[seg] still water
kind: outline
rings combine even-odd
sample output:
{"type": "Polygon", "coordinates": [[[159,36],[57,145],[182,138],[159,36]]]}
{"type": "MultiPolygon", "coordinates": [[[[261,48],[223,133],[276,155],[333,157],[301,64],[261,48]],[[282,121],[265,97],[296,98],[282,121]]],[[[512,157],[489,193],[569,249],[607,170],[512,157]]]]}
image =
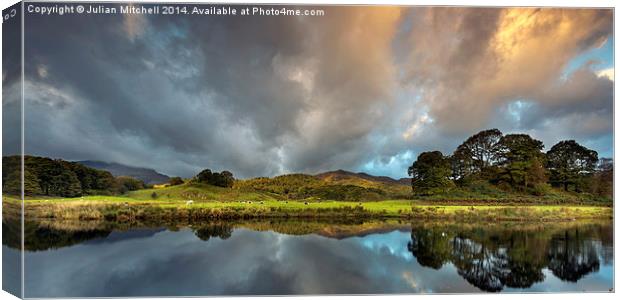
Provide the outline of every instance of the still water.
{"type": "MultiPolygon", "coordinates": [[[[123,228],[108,225],[60,224],[40,224],[27,226],[25,262],[25,288],[27,297],[156,296],[336,294],[421,293],[610,291],[613,287],[613,228],[611,222],[549,224],[496,223],[492,224],[420,223],[406,223],[373,221],[353,224],[340,224],[316,222],[262,222],[199,224],[172,226],[131,226],[123,228]]],[[[16,251],[8,245],[3,245],[5,251],[16,251]]]]}

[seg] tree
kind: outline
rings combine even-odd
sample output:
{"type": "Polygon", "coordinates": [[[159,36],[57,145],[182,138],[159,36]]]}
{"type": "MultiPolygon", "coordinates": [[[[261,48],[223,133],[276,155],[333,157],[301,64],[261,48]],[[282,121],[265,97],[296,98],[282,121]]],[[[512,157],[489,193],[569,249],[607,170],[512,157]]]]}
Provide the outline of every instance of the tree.
{"type": "Polygon", "coordinates": [[[56,185],[57,190],[57,194],[63,197],[77,197],[82,195],[82,191],[80,183],[76,174],[69,170],[63,170],[60,175],[55,178],[57,178],[56,185]]]}
{"type": "Polygon", "coordinates": [[[589,192],[595,195],[600,196],[611,198],[613,197],[613,160],[610,158],[601,158],[598,164],[593,177],[591,181],[590,180],[589,192]]]}
{"type": "Polygon", "coordinates": [[[171,178],[170,179],[169,183],[171,186],[183,184],[184,182],[182,178],[180,177],[173,177],[171,178]]]}
{"type": "Polygon", "coordinates": [[[220,182],[222,187],[232,187],[234,183],[234,179],[233,174],[229,171],[222,171],[220,174],[220,182]]]}
{"type": "Polygon", "coordinates": [[[28,196],[36,195],[40,195],[41,193],[41,189],[38,180],[37,176],[33,172],[28,169],[24,169],[24,194],[28,196]]]}
{"type": "Polygon", "coordinates": [[[209,169],[205,169],[195,176],[196,181],[202,183],[223,187],[232,187],[234,183],[234,179],[233,174],[229,171],[222,171],[221,173],[213,172],[209,169]]]}
{"type": "Polygon", "coordinates": [[[422,194],[432,194],[442,192],[453,185],[449,178],[451,174],[451,169],[450,160],[443,155],[440,151],[433,151],[431,152],[424,152],[420,154],[415,162],[408,168],[408,173],[412,178],[412,187],[414,192],[422,194]]]}
{"type": "Polygon", "coordinates": [[[213,174],[211,170],[210,169],[206,169],[197,174],[196,178],[198,182],[207,183],[212,182],[213,174]]]}
{"type": "Polygon", "coordinates": [[[15,195],[21,195],[21,174],[20,170],[14,170],[6,175],[3,179],[3,188],[2,188],[4,193],[15,195]]]}
{"type": "Polygon", "coordinates": [[[481,131],[470,137],[460,145],[457,148],[453,156],[456,156],[461,164],[460,168],[472,172],[481,172],[486,168],[494,164],[498,158],[498,144],[502,137],[502,132],[497,129],[489,129],[481,131]]]}
{"type": "Polygon", "coordinates": [[[572,140],[566,140],[558,143],[551,148],[547,153],[547,167],[551,172],[550,181],[552,185],[559,185],[563,186],[564,190],[568,191],[570,185],[576,186],[580,180],[593,174],[598,160],[598,153],[583,146],[572,140]]]}
{"type": "Polygon", "coordinates": [[[94,189],[99,191],[103,191],[113,193],[115,193],[117,189],[117,184],[116,179],[111,173],[107,171],[104,171],[94,170],[98,172],[97,173],[95,181],[95,185],[94,189]]]}
{"type": "Polygon", "coordinates": [[[546,181],[546,177],[544,173],[544,154],[541,152],[544,146],[542,142],[532,138],[526,134],[510,134],[501,138],[497,145],[498,157],[498,164],[502,167],[503,173],[512,186],[527,188],[546,181]]]}
{"type": "Polygon", "coordinates": [[[452,178],[458,183],[462,184],[465,179],[471,174],[473,173],[473,163],[472,156],[468,148],[463,147],[459,147],[453,154],[450,158],[451,167],[452,171],[452,178]]]}
{"type": "Polygon", "coordinates": [[[121,195],[129,191],[133,191],[143,189],[145,188],[145,184],[140,180],[136,179],[132,177],[124,176],[120,176],[116,178],[116,179],[118,187],[118,191],[121,195]]]}

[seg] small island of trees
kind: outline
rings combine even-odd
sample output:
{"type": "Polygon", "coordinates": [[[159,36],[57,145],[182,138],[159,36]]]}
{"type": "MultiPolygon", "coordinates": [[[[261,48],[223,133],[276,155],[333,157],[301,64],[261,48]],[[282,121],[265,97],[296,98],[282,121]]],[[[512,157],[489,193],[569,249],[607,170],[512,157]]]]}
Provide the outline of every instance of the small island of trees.
{"type": "Polygon", "coordinates": [[[408,173],[412,178],[411,184],[415,195],[435,195],[445,193],[456,187],[466,187],[481,183],[487,183],[509,192],[518,192],[541,196],[547,194],[553,187],[568,192],[587,194],[598,197],[611,197],[613,185],[613,167],[612,160],[608,158],[599,159],[596,151],[587,148],[572,140],[561,141],[545,153],[543,143],[526,134],[510,134],[504,135],[497,129],[488,129],[473,135],[456,148],[452,155],[447,156],[438,151],[422,152],[409,168],[408,173]]]}

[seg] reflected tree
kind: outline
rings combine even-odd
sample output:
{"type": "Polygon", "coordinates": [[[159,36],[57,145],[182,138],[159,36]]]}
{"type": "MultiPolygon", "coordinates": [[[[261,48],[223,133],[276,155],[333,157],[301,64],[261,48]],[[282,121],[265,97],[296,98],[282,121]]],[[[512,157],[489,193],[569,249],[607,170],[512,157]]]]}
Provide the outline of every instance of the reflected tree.
{"type": "MultiPolygon", "coordinates": [[[[100,229],[79,229],[65,230],[48,226],[43,226],[37,222],[29,221],[24,221],[24,249],[30,251],[41,251],[66,247],[82,243],[94,239],[108,237],[111,231],[104,228],[100,229]]],[[[21,228],[19,220],[5,218],[2,223],[3,241],[3,245],[16,249],[21,249],[21,228]]]]}
{"type": "Polygon", "coordinates": [[[231,237],[233,229],[232,225],[221,223],[214,223],[212,224],[208,224],[194,230],[194,234],[200,239],[204,241],[208,241],[211,237],[217,237],[222,239],[226,239],[231,237]]]}
{"type": "Polygon", "coordinates": [[[576,282],[584,276],[599,269],[600,263],[598,253],[598,248],[594,241],[584,238],[578,229],[571,231],[566,230],[563,235],[555,236],[551,239],[550,245],[548,253],[549,261],[548,267],[552,272],[556,276],[562,280],[572,282],[576,282]]]}
{"type": "Polygon", "coordinates": [[[477,243],[469,239],[459,238],[454,240],[453,257],[453,264],[456,266],[458,274],[468,281],[468,282],[484,291],[493,292],[497,292],[502,290],[504,285],[502,278],[503,273],[502,266],[507,264],[505,255],[499,256],[491,249],[484,244],[477,243]]]}
{"type": "Polygon", "coordinates": [[[599,226],[581,227],[568,230],[559,235],[535,230],[524,231],[520,230],[502,230],[491,232],[478,229],[451,231],[445,228],[437,228],[413,227],[411,234],[411,241],[407,243],[407,248],[422,266],[439,270],[445,263],[452,263],[456,268],[458,274],[474,286],[489,292],[500,292],[504,287],[517,288],[529,288],[534,284],[545,280],[544,268],[549,268],[555,276],[565,281],[577,281],[585,275],[599,269],[599,255],[603,255],[605,246],[601,236],[605,230],[599,226]]]}
{"type": "Polygon", "coordinates": [[[502,249],[498,252],[505,253],[506,259],[506,265],[502,266],[502,269],[507,270],[502,277],[502,281],[507,287],[516,288],[530,288],[534,283],[541,282],[546,278],[542,271],[547,266],[547,259],[545,254],[545,250],[549,241],[537,231],[532,232],[514,231],[509,234],[504,236],[508,239],[502,240],[502,249]]]}
{"type": "Polygon", "coordinates": [[[440,269],[443,265],[450,260],[452,246],[451,245],[451,238],[444,232],[440,230],[432,230],[421,228],[413,229],[412,228],[411,239],[407,246],[408,249],[422,266],[429,267],[435,269],[440,269]]]}

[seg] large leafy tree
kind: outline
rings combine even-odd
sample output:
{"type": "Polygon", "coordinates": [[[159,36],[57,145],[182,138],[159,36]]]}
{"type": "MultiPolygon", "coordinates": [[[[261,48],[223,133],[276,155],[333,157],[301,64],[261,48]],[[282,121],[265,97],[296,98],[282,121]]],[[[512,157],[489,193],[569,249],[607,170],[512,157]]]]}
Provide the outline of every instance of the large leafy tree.
{"type": "Polygon", "coordinates": [[[566,140],[558,143],[551,148],[546,154],[547,160],[547,167],[551,172],[550,180],[551,184],[561,186],[567,191],[570,185],[576,186],[581,180],[593,174],[598,161],[598,153],[583,146],[572,140],[566,140]]]}
{"type": "Polygon", "coordinates": [[[440,151],[434,151],[430,152],[424,152],[420,154],[415,162],[408,168],[408,173],[412,178],[412,187],[414,192],[422,194],[432,194],[441,192],[453,185],[452,181],[450,180],[451,172],[451,166],[449,158],[445,157],[440,151]]]}
{"type": "Polygon", "coordinates": [[[502,137],[498,143],[498,162],[503,169],[503,173],[508,180],[510,184],[516,187],[524,188],[532,186],[546,181],[546,175],[544,169],[544,154],[541,150],[545,147],[542,142],[533,138],[526,134],[511,134],[502,137]]]}
{"type": "Polygon", "coordinates": [[[461,147],[456,150],[450,158],[450,160],[452,171],[452,178],[456,181],[460,183],[471,174],[474,172],[473,162],[471,153],[468,148],[461,147]]]}
{"type": "Polygon", "coordinates": [[[457,147],[454,156],[459,157],[461,162],[467,166],[472,172],[480,172],[493,164],[497,161],[499,152],[498,144],[502,137],[502,132],[497,129],[489,129],[478,132],[470,137],[457,147]]]}

